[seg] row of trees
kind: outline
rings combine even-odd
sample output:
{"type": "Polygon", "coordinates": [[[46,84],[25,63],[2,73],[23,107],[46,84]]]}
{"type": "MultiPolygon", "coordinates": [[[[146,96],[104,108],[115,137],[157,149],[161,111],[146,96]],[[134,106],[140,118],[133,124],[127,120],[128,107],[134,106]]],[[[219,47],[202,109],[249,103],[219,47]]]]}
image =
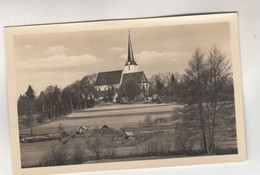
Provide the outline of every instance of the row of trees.
{"type": "Polygon", "coordinates": [[[154,96],[154,94],[157,94],[159,99],[160,98],[166,96],[168,97],[168,100],[175,100],[177,99],[178,85],[178,80],[180,77],[178,73],[173,74],[172,72],[168,72],[164,74],[161,74],[163,73],[153,75],[150,79],[149,81],[150,87],[149,92],[149,96],[154,96]]]}
{"type": "Polygon", "coordinates": [[[231,65],[225,55],[224,55],[214,44],[208,54],[202,53],[200,49],[196,49],[189,63],[182,80],[179,84],[180,88],[179,97],[185,105],[185,110],[187,117],[183,119],[182,123],[177,129],[177,133],[179,133],[179,141],[186,143],[184,144],[180,143],[180,145],[185,145],[190,148],[190,144],[198,137],[202,143],[204,153],[211,154],[216,153],[215,140],[216,121],[223,115],[224,101],[231,100],[232,102],[234,97],[233,86],[233,82],[231,69],[231,65]]]}
{"type": "Polygon", "coordinates": [[[96,75],[92,75],[86,76],[80,80],[66,87],[62,90],[56,86],[49,86],[36,97],[33,88],[29,85],[28,89],[25,94],[20,96],[18,100],[18,116],[24,116],[23,123],[29,127],[32,126],[34,115],[38,115],[38,122],[42,122],[56,118],[60,116],[71,112],[74,110],[78,110],[94,106],[95,104],[94,96],[96,92],[94,86],[96,75]]]}

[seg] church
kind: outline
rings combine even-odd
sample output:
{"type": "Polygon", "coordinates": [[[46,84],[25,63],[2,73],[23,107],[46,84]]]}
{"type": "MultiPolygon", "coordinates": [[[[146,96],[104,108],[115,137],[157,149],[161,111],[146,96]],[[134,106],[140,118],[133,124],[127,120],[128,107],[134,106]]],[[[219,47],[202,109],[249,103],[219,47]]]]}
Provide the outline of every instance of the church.
{"type": "MultiPolygon", "coordinates": [[[[110,94],[108,93],[112,93],[112,97],[111,101],[115,102],[118,97],[118,90],[122,84],[123,84],[132,79],[134,80],[139,84],[140,88],[143,88],[145,93],[148,94],[149,88],[149,84],[147,79],[143,71],[139,71],[138,65],[135,60],[134,57],[131,40],[130,36],[130,32],[128,32],[128,49],[127,58],[124,66],[122,70],[118,70],[106,72],[99,72],[97,76],[95,87],[98,93],[98,96],[100,100],[107,98],[110,94]]],[[[140,94],[143,95],[145,94],[140,94]]]]}

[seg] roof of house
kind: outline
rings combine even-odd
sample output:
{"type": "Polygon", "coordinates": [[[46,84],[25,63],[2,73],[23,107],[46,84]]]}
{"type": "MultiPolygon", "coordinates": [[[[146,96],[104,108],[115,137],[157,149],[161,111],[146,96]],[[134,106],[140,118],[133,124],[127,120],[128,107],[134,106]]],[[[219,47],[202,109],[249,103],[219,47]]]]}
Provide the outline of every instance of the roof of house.
{"type": "Polygon", "coordinates": [[[104,85],[108,85],[119,84],[121,79],[122,74],[122,70],[117,70],[119,71],[102,72],[98,73],[97,79],[96,82],[96,86],[104,85]]]}
{"type": "Polygon", "coordinates": [[[126,132],[128,131],[124,132],[125,135],[131,137],[129,136],[134,136],[133,132],[126,132]]]}
{"type": "Polygon", "coordinates": [[[108,129],[110,128],[106,125],[102,125],[104,126],[100,129],[108,129]]]}
{"type": "Polygon", "coordinates": [[[85,126],[82,126],[78,129],[82,129],[81,128],[85,130],[87,130],[89,128],[85,126]]]}
{"type": "Polygon", "coordinates": [[[123,84],[130,80],[131,79],[135,80],[137,83],[148,83],[148,81],[143,71],[139,71],[141,72],[137,72],[131,73],[123,74],[122,84],[123,84]]]}

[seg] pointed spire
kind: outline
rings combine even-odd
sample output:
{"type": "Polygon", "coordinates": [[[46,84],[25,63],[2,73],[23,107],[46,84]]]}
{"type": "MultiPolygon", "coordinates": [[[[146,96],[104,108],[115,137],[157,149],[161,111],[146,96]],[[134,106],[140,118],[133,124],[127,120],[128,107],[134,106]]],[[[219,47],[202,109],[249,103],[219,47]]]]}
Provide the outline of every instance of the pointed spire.
{"type": "Polygon", "coordinates": [[[134,56],[132,47],[130,35],[130,31],[128,29],[128,54],[127,58],[126,65],[130,64],[131,65],[137,65],[135,61],[134,60],[134,56]]]}

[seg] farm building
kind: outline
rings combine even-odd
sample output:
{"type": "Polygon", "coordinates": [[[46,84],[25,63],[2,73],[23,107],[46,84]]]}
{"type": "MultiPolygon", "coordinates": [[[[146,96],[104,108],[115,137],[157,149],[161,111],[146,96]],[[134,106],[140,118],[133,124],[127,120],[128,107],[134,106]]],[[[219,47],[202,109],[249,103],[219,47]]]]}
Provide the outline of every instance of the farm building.
{"type": "Polygon", "coordinates": [[[124,133],[124,138],[128,140],[135,140],[135,135],[132,133],[134,132],[126,131],[124,133]]]}
{"type": "Polygon", "coordinates": [[[130,32],[128,35],[128,52],[127,59],[124,66],[123,70],[110,71],[106,72],[99,72],[96,81],[95,87],[98,93],[98,97],[100,100],[108,98],[111,96],[111,101],[116,102],[116,99],[118,96],[117,90],[121,87],[120,86],[126,82],[131,79],[135,80],[140,86],[140,88],[144,89],[145,93],[148,93],[149,89],[149,84],[144,72],[139,70],[138,66],[134,58],[134,57],[130,36],[130,32]]]}
{"type": "Polygon", "coordinates": [[[78,133],[81,134],[82,134],[88,131],[88,127],[84,126],[82,126],[78,129],[78,133]]]}
{"type": "Polygon", "coordinates": [[[100,129],[102,134],[111,134],[111,130],[112,132],[111,128],[110,128],[106,125],[105,125],[100,129]]]}

